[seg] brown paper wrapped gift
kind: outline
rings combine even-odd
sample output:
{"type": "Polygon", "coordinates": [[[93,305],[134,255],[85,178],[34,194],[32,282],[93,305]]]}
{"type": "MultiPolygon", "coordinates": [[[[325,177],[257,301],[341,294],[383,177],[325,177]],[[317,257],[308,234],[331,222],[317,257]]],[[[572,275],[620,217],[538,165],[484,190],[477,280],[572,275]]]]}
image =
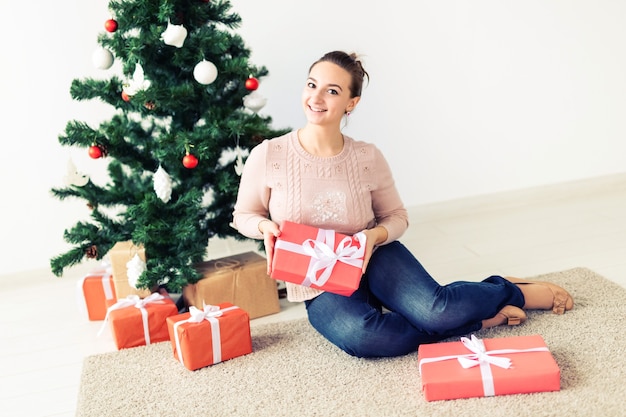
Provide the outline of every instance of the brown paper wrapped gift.
{"type": "Polygon", "coordinates": [[[110,259],[116,296],[119,299],[125,298],[129,295],[137,295],[142,298],[148,297],[151,293],[150,289],[136,289],[131,286],[128,281],[127,270],[127,263],[137,254],[145,263],[146,259],[144,248],[134,245],[132,241],[125,241],[123,242],[118,242],[109,250],[108,255],[110,259]]]}
{"type": "Polygon", "coordinates": [[[247,312],[251,319],[279,312],[280,306],[278,298],[277,283],[267,275],[267,264],[265,258],[254,252],[248,252],[240,254],[204,262],[197,265],[197,269],[204,277],[196,283],[187,285],[183,290],[183,297],[188,305],[203,309],[203,303],[209,305],[215,305],[226,302],[236,305],[247,312]]]}

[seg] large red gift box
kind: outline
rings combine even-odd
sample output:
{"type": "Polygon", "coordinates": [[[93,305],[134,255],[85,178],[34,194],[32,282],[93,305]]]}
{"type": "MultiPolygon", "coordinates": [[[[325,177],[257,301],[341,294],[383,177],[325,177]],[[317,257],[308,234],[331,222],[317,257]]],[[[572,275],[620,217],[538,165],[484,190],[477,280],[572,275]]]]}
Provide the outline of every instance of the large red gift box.
{"type": "Polygon", "coordinates": [[[276,239],[272,263],[272,278],[342,295],[349,296],[358,288],[361,278],[366,239],[364,233],[358,233],[353,236],[344,235],[331,230],[327,230],[286,221],[282,224],[280,236],[276,239]]]}
{"type": "Polygon", "coordinates": [[[419,345],[418,358],[423,392],[427,401],[526,393],[556,391],[560,390],[560,370],[541,335],[532,335],[489,339],[463,338],[458,342],[451,342],[419,345]]]}
{"type": "Polygon", "coordinates": [[[110,269],[107,265],[103,265],[102,267],[91,271],[80,279],[77,284],[79,292],[81,307],[84,306],[88,319],[92,321],[104,320],[108,307],[112,305],[117,299],[114,288],[113,278],[110,269]]]}
{"type": "Polygon", "coordinates": [[[120,349],[140,346],[158,342],[168,341],[169,337],[166,320],[170,316],[178,314],[178,309],[173,300],[158,293],[153,293],[149,296],[142,299],[137,295],[130,295],[125,298],[120,299],[107,310],[107,316],[100,332],[104,330],[108,322],[110,326],[114,341],[118,350],[120,349]]]}
{"type": "Polygon", "coordinates": [[[252,345],[248,313],[233,304],[225,302],[214,306],[208,305],[201,310],[193,306],[189,308],[189,312],[173,316],[167,318],[167,325],[174,355],[186,368],[192,371],[230,359],[252,353],[252,345]]]}

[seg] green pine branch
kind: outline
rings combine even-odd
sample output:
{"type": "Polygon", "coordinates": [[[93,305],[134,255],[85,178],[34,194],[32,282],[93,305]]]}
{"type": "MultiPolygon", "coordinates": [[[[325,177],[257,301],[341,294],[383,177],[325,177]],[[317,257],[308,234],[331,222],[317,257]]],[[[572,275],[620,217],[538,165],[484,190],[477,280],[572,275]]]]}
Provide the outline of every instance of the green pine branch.
{"type": "Polygon", "coordinates": [[[229,1],[172,0],[164,3],[147,0],[114,0],[108,7],[119,25],[115,33],[100,33],[98,43],[113,54],[122,73],[110,73],[108,79],[85,78],[73,80],[70,87],[71,97],[77,101],[96,100],[115,109],[114,115],[95,126],[76,120],[68,121],[64,132],[58,138],[60,145],[86,149],[97,144],[106,154],[108,179],[103,185],[89,180],[85,186],[70,185],[51,189],[52,194],[61,200],[72,198],[84,200],[90,213],[89,222],[80,221],[64,232],[64,239],[73,246],[70,250],[51,259],[52,271],[60,276],[66,267],[75,265],[90,257],[101,258],[118,242],[129,240],[145,248],[147,270],[138,278],[140,288],[153,288],[157,285],[166,285],[171,292],[201,278],[193,266],[206,258],[209,239],[214,236],[246,239],[230,226],[239,180],[234,170],[234,161],[222,163],[222,154],[238,145],[245,152],[265,139],[285,133],[288,129],[274,129],[271,118],[252,113],[243,107],[243,98],[250,93],[244,85],[249,75],[261,79],[270,73],[265,67],[250,63],[250,51],[241,37],[233,31],[242,24],[240,16],[233,11],[229,1]],[[212,61],[218,71],[217,78],[209,85],[200,84],[194,77],[194,66],[202,60],[212,61]],[[171,199],[165,202],[156,195],[153,176],[160,166],[171,178],[171,199]],[[165,44],[161,36],[169,24],[184,26],[188,33],[182,48],[165,44]],[[150,86],[130,96],[122,94],[132,80],[138,64],[150,86]],[[183,166],[182,159],[188,151],[198,158],[199,165],[192,169],[183,166]]]}

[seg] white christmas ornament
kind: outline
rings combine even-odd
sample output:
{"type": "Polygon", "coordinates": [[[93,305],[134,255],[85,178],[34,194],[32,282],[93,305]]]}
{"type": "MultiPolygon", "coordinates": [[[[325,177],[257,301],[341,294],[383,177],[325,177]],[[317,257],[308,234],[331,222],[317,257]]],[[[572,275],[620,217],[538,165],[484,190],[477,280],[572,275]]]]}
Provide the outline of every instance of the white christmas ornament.
{"type": "Polygon", "coordinates": [[[155,192],[160,199],[165,203],[169,202],[171,198],[172,188],[172,182],[171,178],[167,172],[160,166],[155,173],[153,179],[153,185],[155,192]]]}
{"type": "Polygon", "coordinates": [[[76,186],[80,187],[85,186],[88,182],[90,178],[88,175],[82,173],[77,171],[77,169],[75,165],[70,158],[67,165],[67,173],[64,179],[64,183],[68,186],[76,186]]]}
{"type": "Polygon", "coordinates": [[[137,62],[135,69],[132,80],[130,80],[125,86],[124,84],[123,90],[127,95],[132,96],[136,94],[137,92],[145,90],[149,88],[151,84],[151,81],[145,79],[143,69],[141,65],[137,62]]]}
{"type": "Polygon", "coordinates": [[[126,264],[127,270],[127,277],[129,285],[133,288],[137,289],[138,280],[141,275],[146,269],[146,263],[140,258],[138,254],[135,254],[133,258],[126,264]]]}
{"type": "Polygon", "coordinates": [[[243,160],[243,156],[241,148],[237,145],[235,149],[236,155],[236,163],[234,167],[235,171],[238,176],[242,175],[244,165],[243,160]]]}
{"type": "Polygon", "coordinates": [[[187,29],[182,25],[174,25],[169,22],[165,31],[162,33],[161,38],[166,45],[174,46],[178,48],[182,47],[187,36],[187,29]]]}
{"type": "Polygon", "coordinates": [[[206,85],[213,83],[217,77],[218,73],[217,67],[213,63],[209,61],[203,60],[196,65],[194,69],[193,75],[197,82],[201,84],[206,85]]]}
{"type": "Polygon", "coordinates": [[[243,103],[246,108],[255,113],[256,113],[267,104],[267,99],[256,92],[256,91],[249,94],[243,98],[243,103]]]}
{"type": "Polygon", "coordinates": [[[107,49],[103,47],[99,47],[93,52],[92,57],[92,61],[94,66],[98,69],[104,70],[108,69],[113,65],[114,59],[113,54],[107,49]]]}

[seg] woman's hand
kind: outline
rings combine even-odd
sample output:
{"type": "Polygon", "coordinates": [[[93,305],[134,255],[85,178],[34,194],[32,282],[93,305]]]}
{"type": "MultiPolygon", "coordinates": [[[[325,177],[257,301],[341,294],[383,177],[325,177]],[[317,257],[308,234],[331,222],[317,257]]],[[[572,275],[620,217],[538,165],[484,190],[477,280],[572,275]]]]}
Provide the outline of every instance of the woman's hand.
{"type": "Polygon", "coordinates": [[[366,236],[366,241],[365,252],[362,270],[362,273],[365,273],[368,264],[373,252],[375,246],[383,243],[387,240],[388,236],[388,232],[383,226],[378,226],[371,229],[367,229],[362,231],[366,236]]]}
{"type": "Polygon", "coordinates": [[[264,244],[267,257],[267,274],[271,275],[272,271],[273,255],[276,238],[280,235],[280,230],[278,224],[268,219],[266,219],[259,222],[258,227],[259,231],[263,234],[264,238],[264,244]]]}

